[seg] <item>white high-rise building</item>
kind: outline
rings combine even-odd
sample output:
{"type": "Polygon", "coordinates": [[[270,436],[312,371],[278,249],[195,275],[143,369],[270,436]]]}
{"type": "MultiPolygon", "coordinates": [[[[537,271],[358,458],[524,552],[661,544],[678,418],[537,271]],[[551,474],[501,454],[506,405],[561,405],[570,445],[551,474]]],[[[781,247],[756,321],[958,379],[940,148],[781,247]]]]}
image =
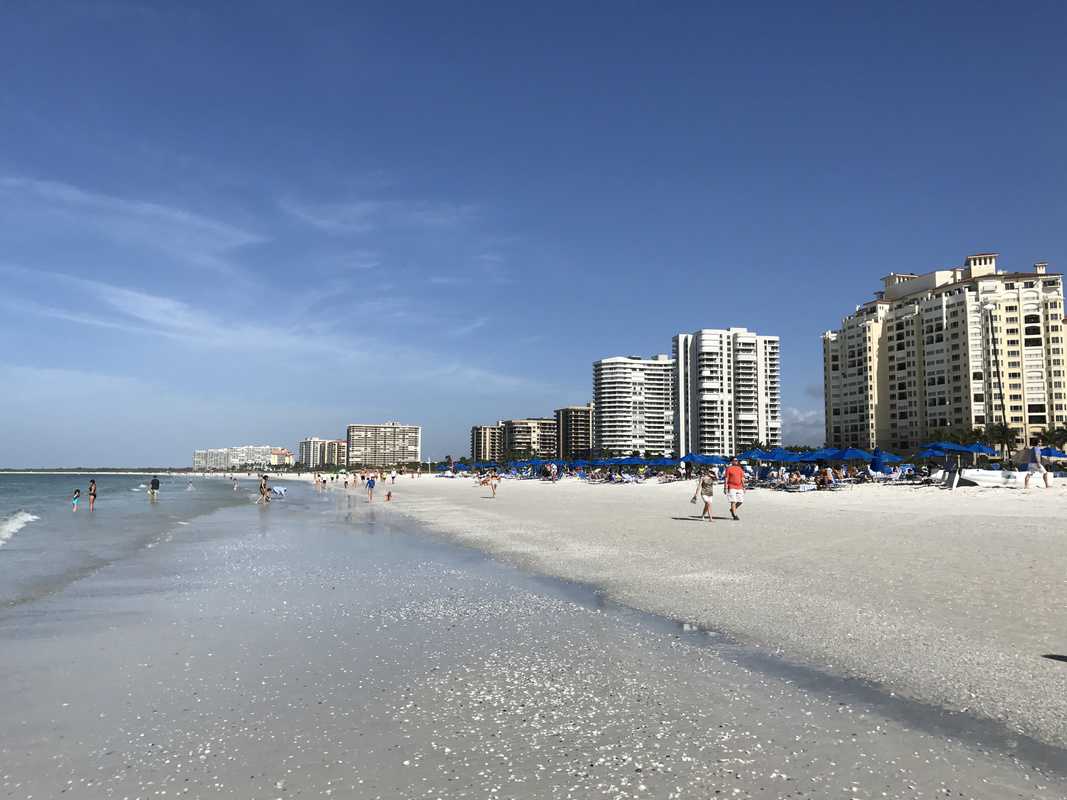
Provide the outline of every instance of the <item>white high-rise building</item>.
{"type": "Polygon", "coordinates": [[[327,447],[330,440],[317,437],[307,437],[299,443],[298,452],[298,461],[305,469],[315,469],[326,466],[327,461],[327,447]]]}
{"type": "Polygon", "coordinates": [[[224,470],[245,467],[260,467],[280,463],[275,460],[275,452],[283,449],[265,445],[261,446],[246,445],[224,448],[194,450],[193,467],[199,469],[224,470]]]}
{"type": "Polygon", "coordinates": [[[745,328],[703,329],[690,334],[677,334],[673,340],[674,372],[674,409],[675,451],[680,455],[690,452],[709,455],[728,455],[736,453],[756,442],[772,447],[782,445],[780,385],[780,345],[778,336],[759,335],[745,328]]]}
{"type": "Polygon", "coordinates": [[[594,433],[597,451],[614,455],[629,455],[636,451],[645,455],[668,454],[674,450],[673,413],[673,384],[674,360],[663,354],[649,358],[631,357],[612,357],[599,360],[593,363],[594,433]]]}
{"type": "Polygon", "coordinates": [[[880,447],[906,451],[942,437],[947,428],[1006,424],[1015,430],[1019,444],[1032,444],[1049,428],[1067,424],[1067,381],[1065,361],[1063,284],[1061,275],[1048,273],[1046,263],[1035,264],[1032,272],[998,272],[995,252],[968,256],[963,266],[942,269],[924,274],[892,273],[884,278],[882,290],[844,319],[840,329],[823,334],[826,442],[832,446],[880,447]]]}
{"type": "Polygon", "coordinates": [[[419,462],[421,458],[421,427],[412,425],[403,425],[397,422],[387,422],[379,424],[350,424],[347,429],[347,457],[349,466],[369,466],[380,467],[419,462]]]}

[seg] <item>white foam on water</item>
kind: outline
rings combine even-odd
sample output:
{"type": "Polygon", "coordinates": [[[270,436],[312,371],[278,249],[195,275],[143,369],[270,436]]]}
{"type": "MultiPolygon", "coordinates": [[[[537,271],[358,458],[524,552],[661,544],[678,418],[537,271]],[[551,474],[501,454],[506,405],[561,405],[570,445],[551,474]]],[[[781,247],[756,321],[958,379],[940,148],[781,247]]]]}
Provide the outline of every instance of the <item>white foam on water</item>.
{"type": "Polygon", "coordinates": [[[21,510],[0,521],[0,547],[17,532],[30,523],[39,520],[39,517],[31,513],[21,510]]]}

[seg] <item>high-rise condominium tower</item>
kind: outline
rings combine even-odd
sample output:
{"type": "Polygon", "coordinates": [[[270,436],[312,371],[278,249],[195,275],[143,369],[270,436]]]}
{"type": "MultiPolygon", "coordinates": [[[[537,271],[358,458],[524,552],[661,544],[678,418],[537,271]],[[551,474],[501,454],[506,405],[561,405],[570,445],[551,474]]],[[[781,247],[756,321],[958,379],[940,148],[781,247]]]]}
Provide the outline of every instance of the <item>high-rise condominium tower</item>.
{"type": "Polygon", "coordinates": [[[557,432],[555,418],[526,418],[526,419],[503,420],[503,440],[504,452],[512,457],[524,456],[538,458],[557,458],[556,446],[557,432]]]}
{"type": "Polygon", "coordinates": [[[636,451],[645,455],[670,454],[674,448],[673,417],[673,380],[674,360],[662,354],[650,358],[630,357],[614,357],[597,360],[593,365],[594,405],[594,433],[596,448],[601,454],[628,455],[636,451]]]}
{"type": "Polygon", "coordinates": [[[595,424],[594,415],[594,403],[581,406],[569,406],[558,409],[554,412],[557,430],[557,453],[559,458],[565,459],[588,458],[593,448],[595,424]]]}
{"type": "Polygon", "coordinates": [[[421,460],[421,427],[412,425],[403,425],[397,422],[387,422],[379,424],[352,424],[347,427],[347,457],[349,466],[368,466],[379,467],[418,462],[421,460]]]}
{"type": "Polygon", "coordinates": [[[967,256],[964,266],[937,270],[925,274],[893,273],[883,278],[883,289],[844,319],[840,329],[823,334],[826,441],[830,445],[907,450],[936,439],[950,426],[980,427],[993,423],[1006,423],[1017,431],[1020,443],[1035,443],[1042,430],[1067,423],[1064,390],[1064,301],[1061,275],[1048,273],[1046,263],[1037,263],[1031,272],[997,272],[997,254],[989,253],[967,256]]]}
{"type": "Polygon", "coordinates": [[[475,461],[490,461],[495,462],[501,459],[504,451],[504,426],[501,421],[493,425],[477,425],[471,427],[471,458],[475,461]]]}
{"type": "Polygon", "coordinates": [[[690,334],[679,334],[672,339],[675,368],[674,411],[675,449],[680,456],[688,452],[722,455],[734,454],[756,442],[769,446],[782,445],[780,393],[780,346],[778,337],[759,335],[744,328],[724,329],[703,329],[690,334]]]}

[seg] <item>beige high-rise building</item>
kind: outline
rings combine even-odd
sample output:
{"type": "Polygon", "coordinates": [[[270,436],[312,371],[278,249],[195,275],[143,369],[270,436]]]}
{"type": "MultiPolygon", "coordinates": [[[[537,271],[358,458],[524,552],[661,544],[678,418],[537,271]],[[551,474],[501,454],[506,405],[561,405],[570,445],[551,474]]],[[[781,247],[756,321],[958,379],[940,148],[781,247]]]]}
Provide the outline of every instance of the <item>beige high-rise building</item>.
{"type": "Polygon", "coordinates": [[[612,357],[599,360],[593,363],[593,386],[595,414],[594,433],[597,451],[601,454],[628,455],[637,451],[645,456],[670,454],[674,447],[673,419],[674,359],[661,354],[650,358],[632,357],[612,357]]]}
{"type": "Polygon", "coordinates": [[[526,419],[503,420],[504,438],[504,452],[514,457],[525,455],[535,458],[557,458],[556,445],[557,435],[556,420],[552,418],[526,418],[526,419]]]}
{"type": "Polygon", "coordinates": [[[329,466],[347,466],[347,440],[327,440],[325,447],[325,464],[329,466]]]}
{"type": "Polygon", "coordinates": [[[421,458],[421,427],[412,425],[403,425],[397,422],[387,422],[379,424],[352,424],[347,427],[347,457],[349,466],[369,466],[380,467],[419,462],[421,458]]]}
{"type": "Polygon", "coordinates": [[[1020,444],[1033,444],[1044,430],[1067,423],[1067,400],[1065,396],[1064,312],[1062,275],[1048,273],[1046,263],[1035,264],[1032,272],[998,272],[996,253],[968,255],[963,266],[941,269],[924,274],[892,273],[884,278],[882,291],[843,320],[841,329],[823,334],[826,442],[832,446],[876,447],[905,451],[940,438],[949,426],[981,427],[993,423],[1005,423],[1017,430],[1020,444]]]}
{"type": "Polygon", "coordinates": [[[557,434],[556,456],[563,459],[588,458],[594,449],[595,435],[594,403],[580,406],[569,406],[558,409],[554,412],[557,434]]]}
{"type": "Polygon", "coordinates": [[[782,446],[780,391],[780,345],[778,336],[759,335],[745,328],[735,327],[727,329],[705,329],[675,336],[672,344],[675,364],[674,415],[675,451],[679,456],[689,452],[708,455],[732,455],[759,441],[769,447],[782,446]]]}
{"type": "Polygon", "coordinates": [[[477,425],[471,427],[471,446],[470,451],[472,460],[478,462],[490,461],[495,462],[500,460],[504,451],[504,425],[501,421],[493,425],[477,425]]]}

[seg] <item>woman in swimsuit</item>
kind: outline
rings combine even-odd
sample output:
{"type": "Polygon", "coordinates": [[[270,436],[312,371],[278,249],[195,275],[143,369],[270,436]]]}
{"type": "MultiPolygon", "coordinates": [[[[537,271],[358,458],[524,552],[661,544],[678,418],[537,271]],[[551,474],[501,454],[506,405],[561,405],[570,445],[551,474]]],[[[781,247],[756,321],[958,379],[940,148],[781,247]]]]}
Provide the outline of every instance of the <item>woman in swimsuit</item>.
{"type": "Polygon", "coordinates": [[[97,494],[97,489],[95,479],[91,479],[88,487],[89,507],[89,511],[93,513],[97,494]]]}

